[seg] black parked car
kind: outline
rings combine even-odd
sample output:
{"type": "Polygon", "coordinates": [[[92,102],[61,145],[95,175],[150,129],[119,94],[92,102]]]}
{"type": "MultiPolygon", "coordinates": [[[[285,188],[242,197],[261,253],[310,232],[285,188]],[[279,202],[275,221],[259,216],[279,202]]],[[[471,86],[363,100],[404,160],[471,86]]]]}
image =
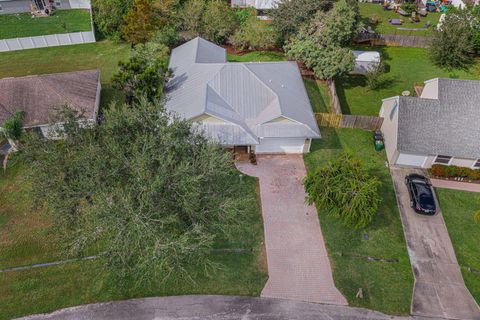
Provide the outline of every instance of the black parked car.
{"type": "Polygon", "coordinates": [[[434,198],[434,194],[430,183],[428,179],[422,175],[416,174],[411,174],[407,176],[406,175],[405,180],[410,197],[410,205],[418,214],[433,215],[436,213],[436,207],[434,198]]]}

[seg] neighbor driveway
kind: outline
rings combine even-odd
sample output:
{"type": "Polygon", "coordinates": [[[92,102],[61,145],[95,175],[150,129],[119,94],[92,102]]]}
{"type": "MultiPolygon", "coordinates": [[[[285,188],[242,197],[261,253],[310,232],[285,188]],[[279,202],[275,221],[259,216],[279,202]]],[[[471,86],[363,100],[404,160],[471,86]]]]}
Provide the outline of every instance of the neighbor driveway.
{"type": "Polygon", "coordinates": [[[419,170],[396,168],[390,168],[395,188],[408,250],[415,280],[411,311],[413,315],[431,317],[439,317],[457,319],[480,319],[480,310],[472,296],[465,286],[452,244],[437,200],[438,213],[434,216],[423,216],[415,213],[411,207],[407,188],[404,181],[406,175],[413,173],[423,173],[419,170]]]}
{"type": "Polygon", "coordinates": [[[306,173],[302,155],[259,155],[257,159],[258,165],[253,165],[247,162],[237,164],[238,169],[248,175],[259,177],[261,200],[265,234],[265,241],[269,278],[260,296],[265,297],[289,299],[331,304],[346,305],[347,301],[334,285],[330,263],[320,227],[316,207],[305,204],[305,195],[304,188],[302,183],[306,173]]]}

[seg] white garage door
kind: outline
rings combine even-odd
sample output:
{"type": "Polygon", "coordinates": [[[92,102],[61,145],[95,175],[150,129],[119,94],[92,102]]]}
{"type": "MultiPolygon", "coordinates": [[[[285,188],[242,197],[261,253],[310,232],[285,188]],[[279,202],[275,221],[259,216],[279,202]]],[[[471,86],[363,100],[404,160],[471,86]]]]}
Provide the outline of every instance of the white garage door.
{"type": "Polygon", "coordinates": [[[256,153],[303,153],[304,144],[306,139],[300,138],[266,138],[260,140],[260,144],[256,146],[256,153]]]}
{"type": "Polygon", "coordinates": [[[426,162],[427,156],[423,156],[410,154],[400,153],[398,158],[396,162],[396,165],[412,166],[417,167],[423,167],[424,163],[426,162]]]}

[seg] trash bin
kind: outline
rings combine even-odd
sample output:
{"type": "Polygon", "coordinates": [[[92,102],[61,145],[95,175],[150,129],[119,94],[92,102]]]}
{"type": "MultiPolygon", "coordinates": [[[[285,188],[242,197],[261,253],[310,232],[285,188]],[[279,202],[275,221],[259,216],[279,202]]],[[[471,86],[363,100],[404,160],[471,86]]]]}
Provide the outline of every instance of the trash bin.
{"type": "Polygon", "coordinates": [[[373,135],[374,142],[374,146],[376,151],[380,151],[384,149],[384,141],[383,134],[379,131],[375,131],[373,135]]]}

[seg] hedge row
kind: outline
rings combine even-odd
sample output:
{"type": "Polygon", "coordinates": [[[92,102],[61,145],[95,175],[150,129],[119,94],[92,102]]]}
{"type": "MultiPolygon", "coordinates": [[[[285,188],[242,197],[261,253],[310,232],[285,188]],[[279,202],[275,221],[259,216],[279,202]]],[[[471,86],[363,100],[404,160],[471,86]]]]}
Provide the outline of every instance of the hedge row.
{"type": "Polygon", "coordinates": [[[454,166],[450,166],[435,164],[430,168],[429,172],[432,176],[449,178],[456,177],[461,177],[466,178],[472,180],[480,180],[480,169],[473,169],[465,167],[454,166]]]}

